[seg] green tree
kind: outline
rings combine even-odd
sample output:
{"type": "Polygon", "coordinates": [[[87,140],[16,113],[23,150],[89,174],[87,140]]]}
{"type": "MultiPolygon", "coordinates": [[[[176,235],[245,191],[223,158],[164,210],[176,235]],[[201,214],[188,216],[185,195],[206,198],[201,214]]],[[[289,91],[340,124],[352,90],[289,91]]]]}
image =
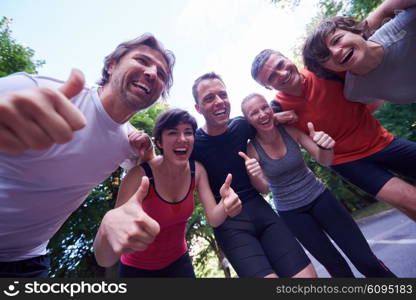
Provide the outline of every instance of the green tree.
{"type": "Polygon", "coordinates": [[[41,67],[45,62],[42,60],[33,60],[34,50],[28,47],[18,44],[14,38],[11,35],[12,32],[10,28],[11,24],[11,19],[3,17],[0,22],[0,77],[5,76],[12,73],[19,72],[23,71],[29,73],[37,73],[37,68],[41,67]]]}
{"type": "MultiPolygon", "coordinates": [[[[194,212],[187,224],[187,233],[186,237],[188,242],[190,252],[197,277],[231,277],[229,269],[224,266],[222,262],[224,261],[225,257],[224,253],[221,250],[214,236],[212,227],[209,224],[205,216],[203,208],[200,202],[196,201],[194,212]]],[[[198,199],[196,193],[194,193],[195,199],[198,199]]]]}
{"type": "MultiPolygon", "coordinates": [[[[320,0],[316,3],[320,9],[319,13],[323,18],[332,16],[337,14],[353,16],[359,19],[363,19],[380,4],[384,1],[382,0],[320,0]]],[[[271,2],[279,8],[285,9],[290,8],[292,9],[296,7],[301,5],[305,0],[271,0],[271,2]]]]}

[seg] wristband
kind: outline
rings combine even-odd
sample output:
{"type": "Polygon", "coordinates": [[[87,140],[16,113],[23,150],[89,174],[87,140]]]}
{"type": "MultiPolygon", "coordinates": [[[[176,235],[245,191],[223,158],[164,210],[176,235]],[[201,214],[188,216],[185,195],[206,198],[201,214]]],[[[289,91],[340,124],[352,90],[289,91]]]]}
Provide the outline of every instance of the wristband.
{"type": "Polygon", "coordinates": [[[321,149],[326,151],[330,151],[334,149],[332,148],[326,148],[318,144],[316,145],[321,149]]]}

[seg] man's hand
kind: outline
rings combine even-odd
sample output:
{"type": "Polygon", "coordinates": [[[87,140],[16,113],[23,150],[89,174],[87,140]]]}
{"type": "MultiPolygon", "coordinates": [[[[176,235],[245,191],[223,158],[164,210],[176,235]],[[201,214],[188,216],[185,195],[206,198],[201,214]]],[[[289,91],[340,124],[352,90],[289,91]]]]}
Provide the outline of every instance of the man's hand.
{"type": "Polygon", "coordinates": [[[225,211],[228,216],[233,217],[239,214],[241,211],[242,206],[241,201],[238,196],[231,187],[232,178],[232,174],[228,174],[225,181],[220,190],[220,194],[223,200],[224,208],[225,211]]]}
{"type": "Polygon", "coordinates": [[[86,126],[86,120],[82,113],[71,103],[70,99],[80,93],[84,85],[84,77],[81,71],[74,69],[71,74],[68,80],[57,90],[44,87],[35,88],[27,90],[7,93],[0,95],[0,151],[12,154],[18,154],[30,149],[35,150],[45,150],[56,143],[61,144],[69,142],[73,136],[73,132],[86,126]]]}
{"type": "Polygon", "coordinates": [[[294,110],[288,110],[286,111],[274,113],[274,122],[276,125],[281,124],[290,124],[294,123],[298,121],[298,117],[294,110]]]}
{"type": "Polygon", "coordinates": [[[238,151],[238,155],[244,159],[247,172],[252,176],[255,177],[259,176],[262,172],[261,167],[259,163],[256,158],[252,158],[248,157],[245,153],[240,151],[239,153],[238,151]]]}
{"type": "Polygon", "coordinates": [[[142,179],[139,189],[126,203],[108,212],[103,219],[101,226],[103,228],[107,241],[114,253],[120,255],[146,249],[154,240],[160,231],[160,227],[158,223],[143,211],[142,206],[142,202],[147,194],[149,186],[149,180],[145,175],[142,179]]]}
{"type": "Polygon", "coordinates": [[[312,122],[308,122],[307,125],[309,130],[309,134],[312,139],[317,145],[320,148],[324,150],[330,150],[334,147],[335,143],[335,141],[329,135],[322,131],[316,131],[312,122]]]}

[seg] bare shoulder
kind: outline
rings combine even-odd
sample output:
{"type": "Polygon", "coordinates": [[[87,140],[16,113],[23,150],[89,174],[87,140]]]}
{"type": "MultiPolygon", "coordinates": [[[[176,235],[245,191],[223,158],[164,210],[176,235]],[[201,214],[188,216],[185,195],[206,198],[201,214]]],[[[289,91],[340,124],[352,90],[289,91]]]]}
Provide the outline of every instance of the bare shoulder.
{"type": "Polygon", "coordinates": [[[198,161],[195,161],[195,172],[197,177],[200,175],[198,174],[205,173],[206,173],[205,166],[204,168],[203,164],[198,161]]]}
{"type": "Polygon", "coordinates": [[[257,152],[253,144],[252,140],[251,139],[247,145],[247,153],[249,157],[253,158],[253,157],[257,159],[257,160],[259,159],[258,156],[257,152]]]}
{"type": "Polygon", "coordinates": [[[138,179],[144,176],[145,176],[145,172],[143,168],[139,165],[137,165],[128,171],[126,175],[123,179],[123,181],[129,181],[138,179]]]}
{"type": "Polygon", "coordinates": [[[299,142],[302,134],[302,132],[296,128],[292,126],[284,125],[283,127],[285,130],[295,141],[299,142]]]}

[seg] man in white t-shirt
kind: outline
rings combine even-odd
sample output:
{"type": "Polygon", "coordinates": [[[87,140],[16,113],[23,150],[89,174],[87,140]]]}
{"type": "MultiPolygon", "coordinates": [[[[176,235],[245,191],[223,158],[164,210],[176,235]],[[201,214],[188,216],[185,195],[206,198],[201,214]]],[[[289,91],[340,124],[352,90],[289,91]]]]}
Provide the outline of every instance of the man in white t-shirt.
{"type": "MultiPolygon", "coordinates": [[[[152,105],[161,95],[166,96],[172,84],[172,71],[175,59],[173,54],[149,33],[132,40],[122,43],[105,59],[99,88],[85,88],[82,72],[73,70],[68,81],[62,82],[51,78],[23,73],[17,73],[0,79],[0,277],[47,277],[49,259],[46,253],[47,243],[74,210],[78,208],[92,189],[111,174],[119,165],[138,158],[147,159],[154,154],[149,137],[134,129],[127,121],[137,112],[152,105]]],[[[140,199],[146,194],[148,182],[145,178],[137,194],[126,204],[110,211],[103,219],[97,236],[106,241],[116,251],[123,252],[144,249],[159,232],[159,225],[140,209],[140,199]],[[112,231],[112,237],[106,236],[108,231],[112,231]]]]}

